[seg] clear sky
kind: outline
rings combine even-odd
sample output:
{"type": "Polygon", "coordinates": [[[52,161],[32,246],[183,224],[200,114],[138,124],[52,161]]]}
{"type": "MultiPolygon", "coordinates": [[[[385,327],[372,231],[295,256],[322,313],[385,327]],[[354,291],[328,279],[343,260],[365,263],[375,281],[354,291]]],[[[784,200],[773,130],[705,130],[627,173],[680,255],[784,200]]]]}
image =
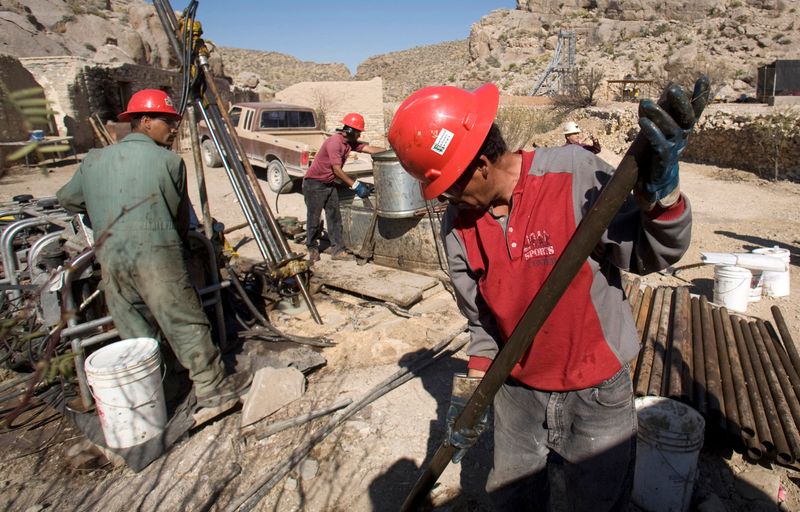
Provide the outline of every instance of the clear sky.
{"type": "MultiPolygon", "coordinates": [[[[358,65],[370,56],[441,42],[467,38],[472,24],[495,9],[515,9],[516,0],[374,0],[370,2],[303,0],[198,0],[197,19],[203,23],[204,37],[220,46],[279,52],[306,61],[321,63],[345,63],[354,74],[358,65]]],[[[182,11],[189,2],[174,0],[170,3],[175,10],[182,11]]]]}

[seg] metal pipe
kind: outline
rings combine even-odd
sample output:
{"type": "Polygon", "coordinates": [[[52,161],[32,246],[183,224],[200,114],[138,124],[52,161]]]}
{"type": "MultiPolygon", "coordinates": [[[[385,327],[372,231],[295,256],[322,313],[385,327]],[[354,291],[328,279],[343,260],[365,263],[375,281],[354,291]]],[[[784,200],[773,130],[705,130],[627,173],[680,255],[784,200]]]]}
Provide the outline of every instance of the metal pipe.
{"type": "Polygon", "coordinates": [[[664,387],[664,380],[665,358],[669,337],[672,299],[674,290],[670,287],[663,287],[664,292],[662,306],[658,318],[658,332],[655,339],[653,347],[653,360],[650,373],[650,378],[648,388],[648,395],[657,396],[662,396],[662,390],[664,387]]]}
{"type": "MultiPolygon", "coordinates": [[[[17,264],[16,255],[13,250],[13,241],[19,232],[25,229],[49,224],[60,225],[60,223],[56,224],[57,218],[45,217],[38,217],[40,218],[28,219],[16,222],[8,227],[0,236],[0,246],[2,249],[2,254],[5,274],[9,284],[14,285],[19,284],[17,274],[17,264]]],[[[11,289],[7,293],[12,302],[17,302],[21,297],[21,291],[17,289],[11,289]]]]}
{"type": "Polygon", "coordinates": [[[687,348],[690,344],[689,337],[690,293],[688,287],[676,287],[673,303],[672,333],[670,346],[666,360],[668,370],[666,382],[667,388],[664,393],[665,396],[687,403],[691,397],[684,389],[684,385],[687,380],[687,348]]]}
{"type": "Polygon", "coordinates": [[[70,338],[84,334],[90,331],[113,323],[113,320],[111,316],[105,316],[99,319],[91,320],[74,326],[63,328],[60,334],[62,338],[70,338]]]}
{"type": "Polygon", "coordinates": [[[787,464],[791,463],[792,457],[787,439],[780,421],[775,421],[778,416],[778,411],[775,405],[770,389],[766,373],[759,354],[759,350],[754,339],[753,333],[748,322],[742,319],[740,322],[743,335],[748,347],[750,357],[754,370],[757,384],[764,408],[766,416],[770,420],[767,424],[770,430],[774,444],[774,455],[776,459],[787,464]]]}
{"type": "Polygon", "coordinates": [[[747,393],[742,391],[748,386],[748,382],[752,383],[754,381],[746,379],[742,363],[743,355],[738,348],[738,344],[734,335],[731,319],[726,308],[722,307],[720,312],[723,334],[725,338],[730,365],[730,369],[739,420],[739,431],[742,437],[749,439],[755,438],[756,434],[755,422],[751,405],[747,393]]]}
{"type": "Polygon", "coordinates": [[[223,308],[220,289],[219,272],[214,247],[209,238],[198,232],[189,230],[189,236],[198,240],[205,246],[209,262],[209,274],[214,295],[213,297],[216,315],[217,331],[220,346],[222,350],[227,349],[227,335],[223,308]]]}
{"type": "Polygon", "coordinates": [[[44,248],[55,240],[57,240],[61,237],[63,230],[47,234],[35,241],[28,251],[27,258],[27,269],[31,280],[35,279],[34,272],[37,267],[40,254],[44,248]]]}
{"type": "Polygon", "coordinates": [[[707,390],[705,368],[705,356],[702,338],[703,338],[702,329],[701,311],[699,298],[693,297],[691,301],[692,344],[693,356],[693,402],[698,411],[704,416],[707,416],[708,410],[707,390]]]}
{"type": "Polygon", "coordinates": [[[274,422],[259,430],[255,437],[258,440],[262,440],[277,433],[297,425],[305,424],[316,418],[326,415],[348,406],[352,403],[352,399],[347,398],[337,402],[332,405],[325,408],[285,420],[274,422]]]}
{"type": "Polygon", "coordinates": [[[186,111],[188,118],[190,138],[191,143],[198,190],[203,218],[203,226],[205,235],[210,241],[213,237],[213,218],[210,209],[205,179],[203,163],[197,127],[197,118],[194,106],[190,102],[187,106],[186,111]]]}
{"type": "Polygon", "coordinates": [[[641,281],[638,276],[633,282],[626,293],[626,297],[628,298],[632,313],[634,313],[638,312],[639,302],[642,298],[641,281]]]}
{"type": "Polygon", "coordinates": [[[800,375],[794,367],[789,356],[781,344],[780,337],[773,327],[769,322],[765,322],[765,326],[776,348],[776,351],[789,378],[792,384],[794,395],[797,399],[800,399],[800,375]]]}
{"type": "Polygon", "coordinates": [[[653,362],[655,341],[658,333],[659,323],[659,315],[663,305],[664,291],[664,287],[658,287],[655,291],[652,305],[650,311],[650,317],[648,323],[636,373],[634,380],[634,388],[635,396],[645,396],[648,391],[650,378],[653,362]]]}
{"type": "MultiPolygon", "coordinates": [[[[64,282],[62,288],[62,318],[67,318],[67,327],[74,327],[78,325],[76,318],[77,316],[77,309],[74,297],[71,290],[73,280],[76,275],[80,275],[87,266],[94,260],[95,252],[93,247],[80,254],[68,263],[64,276],[64,282]]],[[[84,356],[79,339],[72,339],[72,349],[75,356],[75,367],[82,403],[85,408],[89,408],[93,404],[84,369],[84,356]]]]}
{"type": "Polygon", "coordinates": [[[783,344],[794,369],[796,373],[800,373],[800,355],[790,333],[781,311],[777,305],[773,305],[771,308],[776,325],[780,333],[783,344]]]}
{"type": "Polygon", "coordinates": [[[722,396],[724,402],[725,420],[727,430],[736,436],[741,436],[741,420],[738,409],[738,404],[736,398],[736,390],[732,374],[731,364],[721,314],[719,308],[713,308],[711,312],[713,322],[721,376],[722,396]]]}
{"type": "Polygon", "coordinates": [[[700,303],[701,325],[702,330],[703,346],[705,356],[704,361],[707,391],[707,403],[709,416],[713,422],[723,429],[726,427],[725,414],[720,371],[720,361],[715,338],[714,327],[711,315],[711,307],[705,296],[700,296],[700,303]]]}
{"type": "Polygon", "coordinates": [[[779,414],[778,418],[782,425],[792,454],[792,461],[796,460],[800,454],[800,432],[797,427],[797,423],[800,418],[800,407],[794,394],[791,383],[776,351],[770,335],[767,331],[763,321],[759,320],[750,324],[754,340],[759,349],[759,351],[776,408],[779,414]]]}
{"type": "Polygon", "coordinates": [[[756,437],[762,447],[762,455],[775,452],[775,446],[766,413],[756,379],[754,366],[750,354],[750,350],[746,341],[742,327],[741,320],[737,317],[729,317],[735,340],[742,365],[743,375],[747,384],[745,387],[753,415],[753,420],[755,425],[756,437]]]}

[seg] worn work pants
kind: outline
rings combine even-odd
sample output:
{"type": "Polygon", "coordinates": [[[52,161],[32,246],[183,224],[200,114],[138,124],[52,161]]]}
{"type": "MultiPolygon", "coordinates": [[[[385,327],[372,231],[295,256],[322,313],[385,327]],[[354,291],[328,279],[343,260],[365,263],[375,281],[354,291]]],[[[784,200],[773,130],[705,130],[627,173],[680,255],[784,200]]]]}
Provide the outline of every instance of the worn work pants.
{"type": "Polygon", "coordinates": [[[497,510],[510,511],[627,511],[633,483],[637,426],[629,368],[625,366],[615,376],[595,387],[571,392],[547,392],[535,390],[509,380],[498,392],[494,401],[495,422],[494,429],[494,464],[487,483],[487,489],[497,510]]]}
{"type": "Polygon", "coordinates": [[[339,205],[339,200],[336,185],[332,183],[328,184],[314,179],[304,179],[302,189],[307,210],[306,224],[307,230],[306,246],[309,248],[318,247],[318,240],[321,236],[320,217],[324,208],[326,217],[328,237],[331,243],[331,255],[345,249],[342,238],[342,220],[339,205]]]}
{"type": "Polygon", "coordinates": [[[121,338],[146,337],[161,339],[162,332],[177,359],[188,371],[197,395],[207,395],[219,385],[224,377],[224,370],[219,351],[213,344],[208,320],[202,308],[197,294],[190,281],[180,246],[145,243],[138,244],[128,239],[124,245],[114,243],[111,236],[100,250],[99,259],[101,264],[107,304],[121,338]]]}

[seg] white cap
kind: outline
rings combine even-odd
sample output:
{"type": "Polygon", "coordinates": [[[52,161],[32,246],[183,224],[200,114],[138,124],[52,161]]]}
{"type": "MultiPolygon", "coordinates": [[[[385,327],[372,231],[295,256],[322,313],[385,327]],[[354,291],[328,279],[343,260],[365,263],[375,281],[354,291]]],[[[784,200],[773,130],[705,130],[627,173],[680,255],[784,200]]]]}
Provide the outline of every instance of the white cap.
{"type": "Polygon", "coordinates": [[[565,123],[564,128],[563,135],[576,134],[581,133],[580,129],[574,121],[570,121],[565,123]]]}

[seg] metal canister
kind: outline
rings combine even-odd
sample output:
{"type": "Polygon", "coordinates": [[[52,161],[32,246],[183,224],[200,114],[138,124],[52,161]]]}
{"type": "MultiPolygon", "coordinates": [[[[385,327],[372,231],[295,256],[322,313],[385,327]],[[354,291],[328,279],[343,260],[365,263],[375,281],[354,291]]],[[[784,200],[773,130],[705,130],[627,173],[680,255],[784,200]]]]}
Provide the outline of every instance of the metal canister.
{"type": "Polygon", "coordinates": [[[382,217],[391,218],[403,218],[412,217],[425,209],[425,201],[422,195],[420,183],[404,170],[393,150],[389,150],[372,155],[374,180],[377,198],[377,214],[382,217]]]}

